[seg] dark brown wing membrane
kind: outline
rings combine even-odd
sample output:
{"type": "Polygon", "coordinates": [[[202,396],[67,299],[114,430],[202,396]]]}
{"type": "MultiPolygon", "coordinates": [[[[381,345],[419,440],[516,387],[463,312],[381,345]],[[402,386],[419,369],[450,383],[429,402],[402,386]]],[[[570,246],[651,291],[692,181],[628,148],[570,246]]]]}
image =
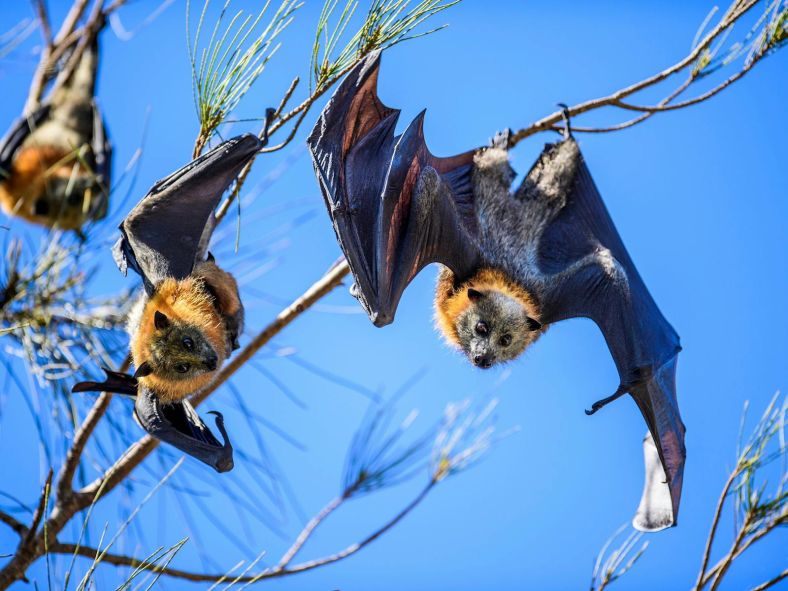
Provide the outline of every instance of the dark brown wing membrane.
{"type": "Polygon", "coordinates": [[[630,393],[635,400],[648,426],[649,434],[644,444],[647,470],[645,491],[634,524],[639,529],[653,531],[676,524],[681,492],[685,456],[684,437],[685,429],[679,414],[675,383],[676,362],[680,347],[678,335],[661,313],[637,271],[613,223],[574,140],[570,138],[554,146],[548,146],[543,154],[544,173],[570,171],[573,177],[567,187],[566,202],[540,238],[537,263],[541,271],[551,274],[550,288],[543,296],[544,321],[549,322],[581,316],[593,319],[602,331],[615,362],[621,381],[615,395],[594,405],[590,414],[624,393],[630,393]]]}
{"type": "Polygon", "coordinates": [[[223,439],[223,443],[219,442],[188,401],[184,400],[170,404],[162,404],[154,393],[147,389],[139,387],[138,381],[132,376],[104,369],[107,379],[103,382],[86,381],[74,385],[71,392],[115,392],[135,397],[135,416],[141,427],[149,434],[214,468],[219,473],[233,469],[233,449],[226,432],[222,415],[217,412],[212,412],[216,417],[216,425],[223,439]]]}
{"type": "Polygon", "coordinates": [[[477,268],[480,259],[475,237],[477,233],[473,209],[471,178],[474,151],[449,158],[437,158],[429,153],[423,138],[423,112],[400,137],[393,135],[400,111],[384,106],[376,94],[380,55],[377,51],[351,70],[323,111],[308,139],[317,177],[338,239],[355,279],[354,293],[377,326],[391,323],[400,298],[408,283],[427,263],[438,262],[448,265],[460,279],[469,275],[477,268]]]}
{"type": "Polygon", "coordinates": [[[234,468],[233,449],[226,432],[222,415],[217,412],[212,412],[216,417],[215,421],[224,442],[220,443],[198,415],[187,399],[167,405],[161,404],[157,396],[149,390],[142,388],[137,396],[135,404],[135,415],[143,429],[151,435],[169,444],[212,467],[218,472],[226,472],[234,468]]]}
{"type": "Polygon", "coordinates": [[[204,251],[213,228],[214,210],[226,190],[245,164],[264,146],[264,142],[252,134],[246,134],[226,141],[161,181],[157,182],[120,225],[122,236],[114,249],[115,260],[123,273],[129,266],[142,276],[147,291],[151,293],[156,283],[166,277],[181,279],[190,275],[196,262],[205,255],[204,251]]]}
{"type": "MultiPolygon", "coordinates": [[[[108,196],[111,189],[111,178],[112,146],[106,130],[106,126],[101,111],[95,99],[92,101],[93,115],[93,123],[92,148],[94,163],[94,172],[105,194],[108,196]]],[[[104,217],[107,207],[107,200],[103,200],[103,210],[102,215],[95,217],[104,217]]]]}
{"type": "Polygon", "coordinates": [[[11,167],[16,153],[26,139],[48,115],[50,111],[50,105],[44,105],[26,117],[22,117],[15,121],[5,136],[0,141],[0,181],[4,180],[10,173],[11,167]]]}

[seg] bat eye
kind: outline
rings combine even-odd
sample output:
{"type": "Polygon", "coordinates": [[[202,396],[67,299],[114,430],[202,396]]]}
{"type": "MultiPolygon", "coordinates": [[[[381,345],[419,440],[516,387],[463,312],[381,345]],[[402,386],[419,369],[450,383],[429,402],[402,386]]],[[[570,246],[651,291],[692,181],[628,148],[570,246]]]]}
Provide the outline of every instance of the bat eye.
{"type": "Polygon", "coordinates": [[[489,330],[487,323],[483,321],[479,321],[476,325],[475,327],[475,331],[478,335],[482,336],[486,336],[488,334],[489,330]]]}
{"type": "Polygon", "coordinates": [[[190,368],[190,365],[185,363],[180,363],[175,366],[175,369],[177,372],[182,374],[188,372],[190,368]]]}
{"type": "Polygon", "coordinates": [[[189,351],[193,350],[194,346],[194,344],[193,340],[189,337],[185,337],[182,342],[184,348],[188,351],[189,351]]]}
{"type": "Polygon", "coordinates": [[[509,334],[505,334],[507,335],[504,335],[500,338],[499,343],[501,346],[506,347],[510,345],[512,341],[512,336],[509,334]]]}

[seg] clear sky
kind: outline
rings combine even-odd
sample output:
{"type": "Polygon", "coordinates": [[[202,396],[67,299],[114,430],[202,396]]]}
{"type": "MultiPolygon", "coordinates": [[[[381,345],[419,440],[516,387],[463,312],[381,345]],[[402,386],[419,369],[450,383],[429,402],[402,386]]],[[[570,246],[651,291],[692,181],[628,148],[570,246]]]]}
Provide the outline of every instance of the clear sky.
{"type": "MultiPolygon", "coordinates": [[[[431,297],[435,268],[423,272],[404,295],[394,326],[373,328],[344,288],[332,293],[318,309],[301,317],[258,356],[259,367],[275,376],[306,405],[302,409],[249,366],[232,383],[251,410],[271,424],[262,428],[267,458],[279,467],[301,508],[276,517],[281,536],[253,521],[241,525],[231,502],[204,482],[224,487],[237,478],[265,512],[276,510],[249,481],[244,465],[221,477],[195,465],[183,466],[210,520],[194,509],[188,526],[176,490],[163,491],[143,509],[130,551],[141,555],[195,533],[173,565],[186,569],[224,569],[267,548],[262,564],[274,563],[304,522],[339,491],[345,451],[370,402],[359,389],[391,395],[417,371],[425,374],[398,402],[399,416],[419,407],[415,432],[434,424],[448,401],[498,395],[498,428],[518,427],[482,463],[444,482],[398,526],[348,561],[268,585],[276,589],[398,590],[403,589],[587,589],[594,557],[609,535],[632,517],[641,493],[643,420],[629,397],[588,418],[582,410],[615,389],[618,377],[599,330],[590,321],[572,320],[556,326],[522,358],[501,370],[477,371],[439,341],[432,325],[431,297]],[[363,388],[321,376],[326,371],[363,388]],[[231,541],[221,532],[224,526],[237,536],[231,541]],[[298,441],[296,447],[275,430],[298,441]]],[[[777,390],[785,387],[788,278],[786,267],[788,52],[771,57],[720,96],[695,108],[657,116],[629,131],[578,138],[595,180],[629,251],[661,310],[682,337],[677,384],[688,449],[679,527],[649,537],[650,549],[618,587],[643,590],[686,589],[694,582],[715,502],[733,461],[742,405],[750,399],[752,416],[758,415],[777,390]]],[[[661,70],[684,56],[712,2],[610,3],[467,0],[436,18],[451,25],[437,34],[396,47],[384,54],[379,91],[385,103],[402,109],[401,126],[427,107],[426,135],[432,152],[446,156],[481,145],[498,129],[524,126],[553,111],[557,102],[575,103],[607,93],[661,70]]],[[[259,159],[247,188],[262,188],[244,212],[240,258],[224,247],[221,260],[241,274],[251,335],[316,279],[340,256],[304,146],[304,138],[320,111],[312,111],[293,145],[277,155],[259,159]]],[[[126,42],[107,31],[98,93],[115,147],[116,177],[137,148],[148,111],[147,139],[133,199],[188,160],[197,130],[184,33],[184,4],[178,1],[126,42]]],[[[37,441],[29,411],[15,390],[1,393],[0,464],[2,489],[31,502],[46,466],[35,461],[37,441]]],[[[348,504],[320,530],[301,558],[313,558],[337,551],[377,528],[412,499],[427,477],[421,473],[404,485],[348,504]]],[[[293,75],[307,76],[312,33],[321,3],[309,0],[283,38],[284,45],[236,115],[257,118],[278,101],[293,75]]],[[[723,589],[748,589],[786,567],[787,532],[779,532],[734,566],[723,589]]],[[[0,62],[0,128],[19,115],[32,71],[31,43],[0,62]]],[[[120,491],[104,500],[90,524],[94,543],[106,521],[113,533],[120,513],[150,490],[151,473],[138,469],[135,497],[120,491]]],[[[236,448],[259,458],[258,444],[233,406],[234,392],[225,387],[206,407],[224,410],[236,448]]],[[[98,295],[130,286],[114,269],[107,249],[92,288],[98,295]]],[[[525,140],[512,154],[514,168],[523,174],[553,133],[525,140]]],[[[0,17],[0,30],[6,30],[30,12],[28,2],[5,2],[0,17]]],[[[132,439],[139,434],[126,402],[113,401],[113,419],[132,439]]],[[[136,2],[121,13],[126,29],[133,30],[157,2],[136,2]]],[[[0,526],[0,554],[14,551],[15,537],[0,526]]],[[[99,580],[106,589],[121,573],[105,566],[99,580]]],[[[577,125],[612,122],[606,113],[577,120],[577,125]]],[[[259,123],[238,123],[222,134],[258,129],[259,123]]],[[[41,561],[30,571],[45,589],[45,568],[41,561]]],[[[149,460],[152,468],[172,462],[172,453],[149,460]]],[[[177,581],[161,581],[170,589],[199,588],[177,581]]],[[[53,11],[60,19],[67,3],[50,0],[53,11]]],[[[17,221],[11,232],[38,236],[17,221]]],[[[730,526],[726,521],[721,540],[727,545],[730,526]]],[[[90,466],[83,477],[90,481],[98,472],[90,466]]]]}

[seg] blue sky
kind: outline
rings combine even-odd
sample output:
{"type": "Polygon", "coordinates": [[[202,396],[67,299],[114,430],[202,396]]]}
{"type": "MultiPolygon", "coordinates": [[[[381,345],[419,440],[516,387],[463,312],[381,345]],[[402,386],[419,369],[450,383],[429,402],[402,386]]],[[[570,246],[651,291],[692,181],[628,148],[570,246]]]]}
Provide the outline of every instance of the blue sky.
{"type": "MultiPolygon", "coordinates": [[[[280,467],[305,515],[312,515],[339,491],[345,451],[369,404],[364,394],[305,369],[304,363],[389,395],[419,371],[426,373],[397,403],[401,417],[416,406],[421,412],[414,429],[427,429],[450,400],[499,396],[499,429],[520,427],[477,466],[444,482],[398,526],[348,561],[268,585],[280,589],[586,589],[595,555],[608,536],[633,515],[641,493],[643,422],[632,400],[622,399],[589,419],[582,410],[615,389],[618,377],[601,335],[591,321],[573,320],[555,326],[523,358],[498,371],[478,372],[440,342],[432,326],[431,295],[435,269],[426,269],[403,296],[394,326],[376,330],[343,288],[285,330],[257,359],[307,405],[301,409],[249,367],[233,383],[249,406],[273,425],[263,430],[268,454],[280,467]],[[276,434],[275,426],[299,442],[298,448],[276,434]]],[[[754,417],[785,382],[788,279],[786,264],[788,54],[777,54],[709,103],[661,116],[621,133],[579,137],[581,148],[622,237],[652,295],[683,339],[678,368],[679,403],[687,430],[687,459],[679,527],[648,537],[651,546],[633,571],[615,585],[622,589],[684,589],[694,582],[714,505],[733,461],[742,405],[749,399],[754,417]]],[[[451,26],[440,33],[393,48],[383,58],[379,93],[386,104],[402,109],[401,126],[427,107],[426,134],[432,152],[446,156],[482,144],[499,128],[524,126],[555,109],[555,102],[578,103],[641,79],[683,58],[710,2],[606,3],[604,7],[580,2],[484,2],[468,0],[437,17],[451,26]]],[[[184,34],[184,5],[178,1],[126,43],[106,32],[99,95],[115,147],[116,176],[137,148],[146,116],[149,128],[134,198],[188,160],[197,131],[184,34]]],[[[224,262],[244,275],[256,267],[267,269],[244,284],[251,335],[323,273],[340,256],[302,140],[318,114],[315,109],[290,148],[259,160],[247,187],[264,186],[244,212],[241,239],[243,262],[226,249],[224,262]]],[[[225,569],[250,556],[201,516],[186,527],[175,492],[163,491],[139,515],[145,537],[136,550],[140,555],[199,530],[202,540],[190,542],[173,564],[184,569],[200,569],[204,553],[225,569]]],[[[421,474],[405,485],[349,503],[320,530],[301,558],[315,558],[341,549],[377,528],[411,499],[427,478],[421,474]]],[[[16,391],[2,394],[0,443],[3,489],[29,501],[35,496],[44,466],[37,462],[31,417],[16,391]]],[[[284,45],[236,113],[238,118],[257,117],[277,102],[294,75],[307,76],[312,32],[321,3],[309,1],[283,38],[284,45]]],[[[254,554],[268,548],[264,562],[276,560],[304,523],[298,511],[289,511],[281,526],[284,538],[253,525],[246,533],[224,495],[214,494],[202,499],[208,512],[238,534],[254,554]]],[[[779,532],[734,566],[723,589],[748,589],[786,567],[786,532],[779,532]]],[[[0,120],[10,122],[20,111],[34,63],[27,46],[0,63],[0,120]]],[[[130,285],[114,269],[107,249],[94,282],[95,293],[108,293],[130,285]]],[[[97,538],[105,521],[113,531],[126,496],[105,498],[90,527],[97,538]]],[[[525,140],[512,154],[514,169],[525,173],[551,134],[525,140]]],[[[226,412],[236,447],[256,454],[258,445],[237,413],[226,412]]],[[[155,3],[136,2],[121,13],[128,29],[141,22],[155,3]]],[[[0,29],[6,30],[29,13],[27,2],[4,7],[0,29]]],[[[122,401],[114,401],[114,418],[133,437],[139,432],[122,401]]],[[[243,469],[219,477],[192,465],[195,482],[244,478],[243,469]]],[[[227,387],[205,407],[225,410],[233,396],[227,387]]],[[[0,554],[12,551],[15,539],[0,527],[0,554]]],[[[577,120],[577,125],[611,122],[613,115],[604,113],[577,120]]],[[[109,586],[120,573],[106,566],[100,580],[109,586]]],[[[222,131],[229,136],[258,124],[238,124],[222,131]]],[[[41,582],[46,578],[42,561],[30,571],[41,582]]],[[[52,12],[61,16],[67,3],[51,0],[52,12]]],[[[170,589],[199,588],[176,581],[163,582],[170,589]]],[[[17,221],[11,232],[38,236],[17,221]]],[[[726,522],[721,539],[727,545],[730,528],[726,522]]]]}

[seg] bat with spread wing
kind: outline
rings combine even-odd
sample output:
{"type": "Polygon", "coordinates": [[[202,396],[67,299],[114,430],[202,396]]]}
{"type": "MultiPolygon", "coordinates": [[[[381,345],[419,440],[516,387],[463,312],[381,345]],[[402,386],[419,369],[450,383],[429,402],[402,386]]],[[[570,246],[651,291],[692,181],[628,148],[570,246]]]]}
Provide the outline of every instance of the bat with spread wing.
{"type": "Polygon", "coordinates": [[[507,134],[498,135],[491,146],[448,158],[436,158],[427,149],[422,132],[423,112],[398,136],[394,133],[399,112],[382,104],[376,90],[380,56],[376,52],[351,71],[323,111],[308,140],[315,170],[337,238],[356,281],[351,289],[377,327],[391,323],[403,291],[422,267],[434,262],[442,264],[436,291],[436,322],[448,341],[462,350],[474,365],[485,368],[517,357],[553,323],[575,317],[589,317],[601,328],[621,378],[614,394],[594,404],[590,414],[627,392],[634,398],[649,428],[644,444],[646,476],[642,500],[632,524],[639,529],[652,532],[676,524],[685,459],[684,428],[677,405],[675,375],[680,338],[660,312],[622,243],[572,135],[546,148],[516,191],[509,190],[514,176],[506,153],[507,134]]]}
{"type": "Polygon", "coordinates": [[[87,220],[97,220],[105,217],[108,207],[112,151],[100,110],[94,97],[98,63],[98,42],[96,37],[85,48],[78,64],[70,78],[56,88],[42,105],[15,122],[0,143],[0,205],[5,213],[38,224],[79,231],[87,220]]]}
{"type": "Polygon", "coordinates": [[[243,167],[267,142],[247,133],[225,142],[154,185],[120,225],[121,237],[113,250],[116,262],[123,273],[130,267],[142,277],[144,290],[129,315],[130,350],[136,371],[133,376],[107,371],[106,382],[83,382],[74,386],[73,391],[111,391],[135,396],[135,417],[147,432],[222,472],[233,469],[233,452],[220,414],[216,413],[216,424],[224,440],[221,445],[195,411],[187,397],[210,383],[225,360],[238,346],[238,336],[243,330],[244,313],[236,282],[232,275],[218,267],[207,249],[215,224],[214,211],[225,191],[243,167]]]}

